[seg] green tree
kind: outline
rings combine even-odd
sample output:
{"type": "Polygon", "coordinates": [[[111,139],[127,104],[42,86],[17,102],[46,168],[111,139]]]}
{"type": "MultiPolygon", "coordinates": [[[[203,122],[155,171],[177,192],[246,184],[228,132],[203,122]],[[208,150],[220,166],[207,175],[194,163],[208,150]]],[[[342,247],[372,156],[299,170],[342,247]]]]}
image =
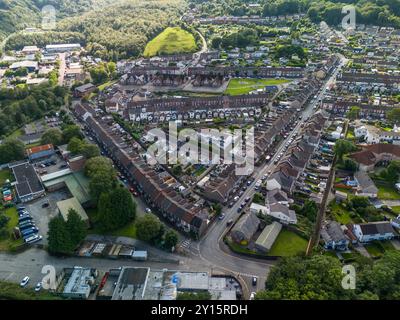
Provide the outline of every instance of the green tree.
{"type": "Polygon", "coordinates": [[[98,222],[102,230],[106,231],[111,230],[115,230],[124,226],[131,222],[135,219],[136,213],[136,205],[133,200],[131,195],[127,189],[122,187],[118,187],[110,192],[101,194],[98,205],[99,216],[98,217],[98,222]]]}
{"type": "Polygon", "coordinates": [[[355,120],[359,118],[359,114],[361,110],[360,108],[356,106],[352,106],[348,112],[347,111],[346,117],[351,120],[355,120]]]}
{"type": "Polygon", "coordinates": [[[387,119],[393,123],[398,124],[400,123],[400,108],[394,108],[387,112],[387,119]]]}
{"type": "Polygon", "coordinates": [[[51,128],[45,131],[41,138],[41,144],[53,144],[54,146],[58,146],[62,144],[63,142],[63,135],[61,130],[57,128],[51,128]]]}
{"type": "Polygon", "coordinates": [[[59,215],[50,220],[49,224],[48,237],[48,248],[50,253],[71,254],[75,247],[74,243],[72,242],[68,231],[67,226],[62,216],[59,215]]]}
{"type": "Polygon", "coordinates": [[[68,125],[64,127],[62,131],[63,133],[63,139],[65,143],[69,143],[69,141],[73,138],[83,139],[83,135],[78,125],[68,125]]]}
{"type": "Polygon", "coordinates": [[[329,256],[321,255],[316,255],[311,257],[296,257],[284,258],[275,266],[271,269],[266,282],[266,290],[256,294],[256,299],[291,300],[324,300],[349,299],[354,296],[354,291],[343,289],[342,284],[343,275],[342,272],[342,267],[338,259],[329,256]]]}
{"type": "Polygon", "coordinates": [[[9,138],[4,141],[0,146],[0,163],[7,163],[9,162],[21,160],[25,158],[25,145],[21,141],[17,139],[13,139],[9,138]]]}
{"type": "Polygon", "coordinates": [[[75,210],[71,208],[68,212],[68,216],[66,224],[66,228],[70,237],[70,239],[74,246],[76,247],[83,241],[86,236],[87,231],[87,226],[86,224],[75,210]]]}
{"type": "Polygon", "coordinates": [[[92,198],[95,203],[97,203],[101,194],[104,193],[109,193],[115,186],[117,182],[116,176],[116,172],[113,167],[110,159],[100,156],[91,158],[86,162],[85,167],[85,173],[89,178],[89,190],[92,198]]]}
{"type": "Polygon", "coordinates": [[[98,146],[94,144],[88,143],[84,143],[81,148],[80,153],[87,159],[100,156],[100,150],[98,146]]]}
{"type": "Polygon", "coordinates": [[[337,140],[334,147],[334,151],[336,155],[338,158],[339,163],[342,163],[344,155],[357,150],[356,146],[351,142],[343,139],[338,139],[340,140],[337,140]]]}
{"type": "Polygon", "coordinates": [[[162,227],[162,225],[158,218],[150,214],[148,214],[144,216],[137,219],[136,225],[137,231],[137,235],[139,239],[147,242],[151,242],[155,239],[159,237],[160,231],[162,227]]]}
{"type": "Polygon", "coordinates": [[[82,148],[84,142],[80,139],[76,137],[74,137],[69,141],[67,149],[73,154],[78,154],[81,152],[82,148]]]}
{"type": "Polygon", "coordinates": [[[165,234],[165,248],[170,249],[176,246],[178,242],[178,235],[176,231],[172,230],[168,230],[165,234]]]}

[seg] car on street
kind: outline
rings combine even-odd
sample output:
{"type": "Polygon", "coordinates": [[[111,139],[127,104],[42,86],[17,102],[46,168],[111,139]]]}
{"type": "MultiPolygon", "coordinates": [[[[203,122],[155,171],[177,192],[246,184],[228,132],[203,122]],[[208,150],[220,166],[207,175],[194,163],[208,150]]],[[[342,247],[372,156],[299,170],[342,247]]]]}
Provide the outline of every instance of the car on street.
{"type": "Polygon", "coordinates": [[[45,208],[49,207],[49,202],[46,202],[42,204],[42,208],[45,208]]]}
{"type": "Polygon", "coordinates": [[[219,215],[218,219],[221,220],[223,220],[225,218],[225,214],[220,214],[222,215],[219,215]]]}
{"type": "Polygon", "coordinates": [[[257,285],[257,277],[253,276],[255,277],[252,277],[252,285],[255,286],[257,285]]]}
{"type": "Polygon", "coordinates": [[[253,291],[250,295],[250,300],[254,300],[256,293],[254,292],[253,291]]]}
{"type": "Polygon", "coordinates": [[[128,190],[132,193],[130,194],[134,195],[136,197],[139,195],[137,191],[132,187],[128,190]]]}
{"type": "Polygon", "coordinates": [[[30,281],[30,277],[26,276],[25,276],[20,283],[21,288],[22,287],[25,287],[29,282],[30,281]]]}
{"type": "Polygon", "coordinates": [[[233,220],[231,219],[225,224],[228,226],[230,226],[233,222],[233,220]]]}
{"type": "Polygon", "coordinates": [[[146,213],[151,213],[152,212],[150,208],[147,207],[145,210],[146,213]]]}

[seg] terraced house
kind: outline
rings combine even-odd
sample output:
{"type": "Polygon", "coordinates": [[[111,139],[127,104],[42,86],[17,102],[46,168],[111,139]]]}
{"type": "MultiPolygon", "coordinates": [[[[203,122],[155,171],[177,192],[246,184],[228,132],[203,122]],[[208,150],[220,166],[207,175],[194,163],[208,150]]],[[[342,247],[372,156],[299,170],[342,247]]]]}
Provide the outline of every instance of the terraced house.
{"type": "Polygon", "coordinates": [[[205,232],[208,224],[208,211],[200,206],[196,206],[173,188],[176,182],[172,176],[160,174],[145,162],[141,156],[137,144],[133,142],[131,138],[125,137],[112,127],[112,120],[99,118],[94,116],[92,111],[88,106],[78,105],[75,111],[77,115],[85,121],[89,130],[91,130],[99,143],[104,149],[108,151],[111,157],[114,161],[123,171],[131,182],[135,183],[149,205],[157,210],[157,212],[178,228],[188,233],[193,233],[200,236],[205,232]]]}
{"type": "Polygon", "coordinates": [[[256,94],[254,95],[226,96],[216,97],[177,98],[157,99],[138,101],[132,101],[128,103],[128,113],[126,117],[135,122],[145,122],[155,123],[178,120],[189,121],[200,121],[211,120],[215,118],[241,118],[252,117],[260,115],[262,107],[266,106],[270,100],[270,94],[256,94]]]}

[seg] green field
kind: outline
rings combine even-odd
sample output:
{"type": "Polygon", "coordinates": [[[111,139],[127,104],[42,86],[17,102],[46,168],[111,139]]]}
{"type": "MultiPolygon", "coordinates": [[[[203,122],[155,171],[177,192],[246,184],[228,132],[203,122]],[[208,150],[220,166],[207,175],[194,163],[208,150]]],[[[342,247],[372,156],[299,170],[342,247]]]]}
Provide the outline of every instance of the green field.
{"type": "Polygon", "coordinates": [[[276,240],[269,253],[269,255],[274,256],[293,256],[298,255],[305,254],[307,247],[308,241],[293,232],[283,229],[278,236],[276,240]]]}
{"type": "Polygon", "coordinates": [[[152,57],[158,55],[167,55],[179,53],[188,53],[196,51],[197,47],[195,39],[193,35],[187,31],[182,29],[178,27],[168,27],[160,34],[148,43],[144,51],[144,57],[152,57]]]}
{"type": "Polygon", "coordinates": [[[239,95],[246,94],[252,91],[263,88],[267,86],[277,85],[290,82],[289,80],[283,79],[260,79],[240,78],[231,79],[227,88],[224,94],[231,95],[239,95]]]}

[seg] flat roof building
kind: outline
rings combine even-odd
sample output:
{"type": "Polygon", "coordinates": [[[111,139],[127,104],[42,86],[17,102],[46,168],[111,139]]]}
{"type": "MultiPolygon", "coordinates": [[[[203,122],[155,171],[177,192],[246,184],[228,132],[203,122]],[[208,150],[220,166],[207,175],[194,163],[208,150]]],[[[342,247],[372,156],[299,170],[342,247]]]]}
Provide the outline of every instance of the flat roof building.
{"type": "Polygon", "coordinates": [[[21,202],[27,202],[35,199],[41,196],[45,191],[35,170],[33,166],[27,162],[19,162],[14,164],[10,164],[9,167],[12,170],[16,180],[16,189],[18,197],[21,202]]]}
{"type": "Polygon", "coordinates": [[[26,149],[26,152],[30,160],[34,160],[42,158],[49,157],[55,153],[54,148],[52,144],[45,144],[47,145],[43,145],[30,148],[26,149]]]}
{"type": "Polygon", "coordinates": [[[59,212],[65,221],[67,221],[69,212],[70,209],[74,209],[84,222],[88,223],[89,219],[85,211],[79,202],[74,196],[73,198],[72,198],[57,202],[57,207],[59,211],[59,212]]]}
{"type": "Polygon", "coordinates": [[[75,267],[67,283],[64,288],[63,292],[63,296],[68,298],[79,299],[88,299],[91,291],[91,287],[94,283],[93,270],[89,268],[75,267]]]}
{"type": "Polygon", "coordinates": [[[150,268],[143,268],[123,267],[117,283],[115,289],[113,293],[112,300],[143,300],[146,288],[147,282],[149,276],[150,268]]]}

